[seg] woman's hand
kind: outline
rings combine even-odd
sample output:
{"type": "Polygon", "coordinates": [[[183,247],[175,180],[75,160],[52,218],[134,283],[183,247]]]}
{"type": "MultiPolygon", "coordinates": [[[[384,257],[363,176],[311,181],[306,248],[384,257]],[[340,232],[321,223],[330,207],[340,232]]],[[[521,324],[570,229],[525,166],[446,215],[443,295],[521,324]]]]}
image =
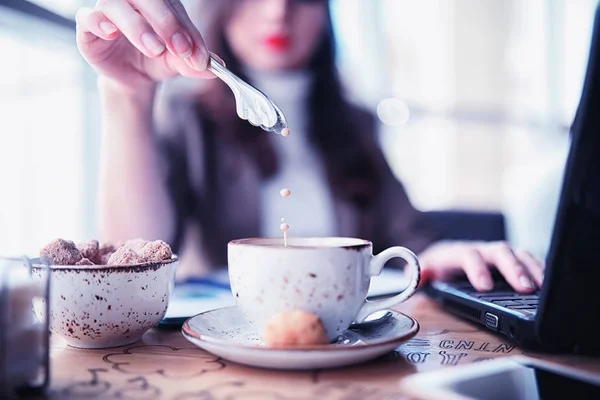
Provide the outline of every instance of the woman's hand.
{"type": "Polygon", "coordinates": [[[180,1],[172,0],[99,0],[94,8],[81,8],[77,14],[77,42],[79,50],[87,62],[103,77],[123,88],[134,92],[146,88],[154,88],[157,82],[178,75],[207,78],[211,78],[215,76],[206,70],[209,58],[209,54],[199,30],[194,26],[180,1]]]}
{"type": "Polygon", "coordinates": [[[518,292],[527,293],[535,291],[537,287],[541,287],[544,273],[544,264],[525,251],[513,251],[506,242],[483,242],[443,241],[430,245],[419,257],[423,275],[423,282],[431,279],[446,280],[450,279],[458,273],[464,272],[473,286],[480,291],[488,291],[493,289],[493,283],[490,268],[497,268],[511,286],[518,292]]]}

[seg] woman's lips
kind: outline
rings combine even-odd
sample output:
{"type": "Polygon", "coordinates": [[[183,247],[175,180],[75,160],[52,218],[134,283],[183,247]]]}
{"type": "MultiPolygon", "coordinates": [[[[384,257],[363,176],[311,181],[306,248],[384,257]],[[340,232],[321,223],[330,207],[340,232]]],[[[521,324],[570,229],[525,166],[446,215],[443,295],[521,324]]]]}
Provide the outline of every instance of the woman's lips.
{"type": "Polygon", "coordinates": [[[288,36],[270,36],[265,39],[265,44],[270,48],[277,51],[282,51],[287,50],[290,46],[290,40],[288,36]]]}

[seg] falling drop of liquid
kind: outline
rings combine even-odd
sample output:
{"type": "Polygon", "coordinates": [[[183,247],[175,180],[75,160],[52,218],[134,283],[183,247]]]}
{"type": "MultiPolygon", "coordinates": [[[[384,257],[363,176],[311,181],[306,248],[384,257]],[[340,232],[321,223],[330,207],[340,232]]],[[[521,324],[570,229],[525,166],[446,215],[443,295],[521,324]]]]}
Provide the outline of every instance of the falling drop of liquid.
{"type": "Polygon", "coordinates": [[[285,218],[281,218],[282,225],[281,223],[280,228],[283,232],[284,238],[284,247],[287,247],[287,232],[289,228],[289,225],[285,222],[285,218]]]}
{"type": "Polygon", "coordinates": [[[289,136],[291,132],[289,128],[285,128],[281,131],[281,135],[285,137],[289,136]]]}

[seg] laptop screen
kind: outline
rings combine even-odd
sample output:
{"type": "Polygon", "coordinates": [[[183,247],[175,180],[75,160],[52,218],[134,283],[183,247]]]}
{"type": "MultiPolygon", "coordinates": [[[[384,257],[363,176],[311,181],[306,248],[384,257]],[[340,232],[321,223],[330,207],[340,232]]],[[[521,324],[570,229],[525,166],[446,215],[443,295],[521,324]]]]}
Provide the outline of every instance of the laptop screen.
{"type": "Polygon", "coordinates": [[[562,345],[569,348],[588,347],[600,349],[600,343],[595,343],[597,335],[594,330],[600,320],[600,272],[600,73],[600,9],[597,8],[592,36],[590,54],[581,99],[571,131],[572,143],[565,173],[560,201],[550,249],[546,263],[546,274],[538,311],[537,332],[542,342],[551,345],[562,345]]]}

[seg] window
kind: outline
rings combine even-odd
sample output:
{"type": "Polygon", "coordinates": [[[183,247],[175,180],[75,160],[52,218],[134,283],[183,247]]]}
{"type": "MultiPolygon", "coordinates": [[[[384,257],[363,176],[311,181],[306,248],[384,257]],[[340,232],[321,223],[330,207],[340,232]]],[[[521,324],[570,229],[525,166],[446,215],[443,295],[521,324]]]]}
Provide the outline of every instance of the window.
{"type": "MultiPolygon", "coordinates": [[[[536,168],[562,162],[567,142],[565,136],[579,100],[596,1],[540,0],[508,2],[493,0],[423,0],[415,3],[392,0],[331,0],[334,22],[339,42],[339,65],[353,97],[377,113],[386,98],[391,100],[397,123],[382,124],[381,142],[391,167],[404,184],[414,204],[421,209],[472,208],[510,211],[511,193],[520,191],[536,178],[536,168]]],[[[0,254],[35,254],[43,244],[57,236],[83,240],[96,236],[96,196],[99,140],[99,113],[94,74],[76,50],[72,18],[80,5],[96,3],[90,0],[14,0],[0,3],[0,48],[4,49],[0,69],[0,213],[0,254]]]]}
{"type": "MultiPolygon", "coordinates": [[[[85,89],[86,66],[76,48],[72,26],[66,19],[57,18],[45,19],[51,14],[30,7],[24,12],[0,6],[0,47],[5,55],[0,66],[0,178],[2,193],[0,199],[0,254],[17,255],[21,254],[36,255],[41,246],[56,237],[83,238],[94,228],[84,214],[88,211],[85,188],[92,158],[86,157],[89,140],[86,133],[88,95],[85,89]],[[43,12],[35,16],[31,10],[43,12]]],[[[58,6],[67,14],[66,4],[75,5],[75,1],[45,1],[40,3],[58,6]]]]}
{"type": "Polygon", "coordinates": [[[501,210],[505,205],[505,193],[516,188],[506,183],[510,168],[527,164],[543,164],[557,153],[564,154],[568,129],[579,100],[588,53],[590,36],[596,1],[540,0],[509,2],[493,0],[424,0],[419,2],[354,0],[344,1],[333,1],[336,27],[340,41],[340,66],[357,99],[376,112],[383,99],[395,99],[400,123],[383,126],[381,138],[384,150],[393,169],[405,185],[414,204],[421,209],[470,208],[501,210]]]}

